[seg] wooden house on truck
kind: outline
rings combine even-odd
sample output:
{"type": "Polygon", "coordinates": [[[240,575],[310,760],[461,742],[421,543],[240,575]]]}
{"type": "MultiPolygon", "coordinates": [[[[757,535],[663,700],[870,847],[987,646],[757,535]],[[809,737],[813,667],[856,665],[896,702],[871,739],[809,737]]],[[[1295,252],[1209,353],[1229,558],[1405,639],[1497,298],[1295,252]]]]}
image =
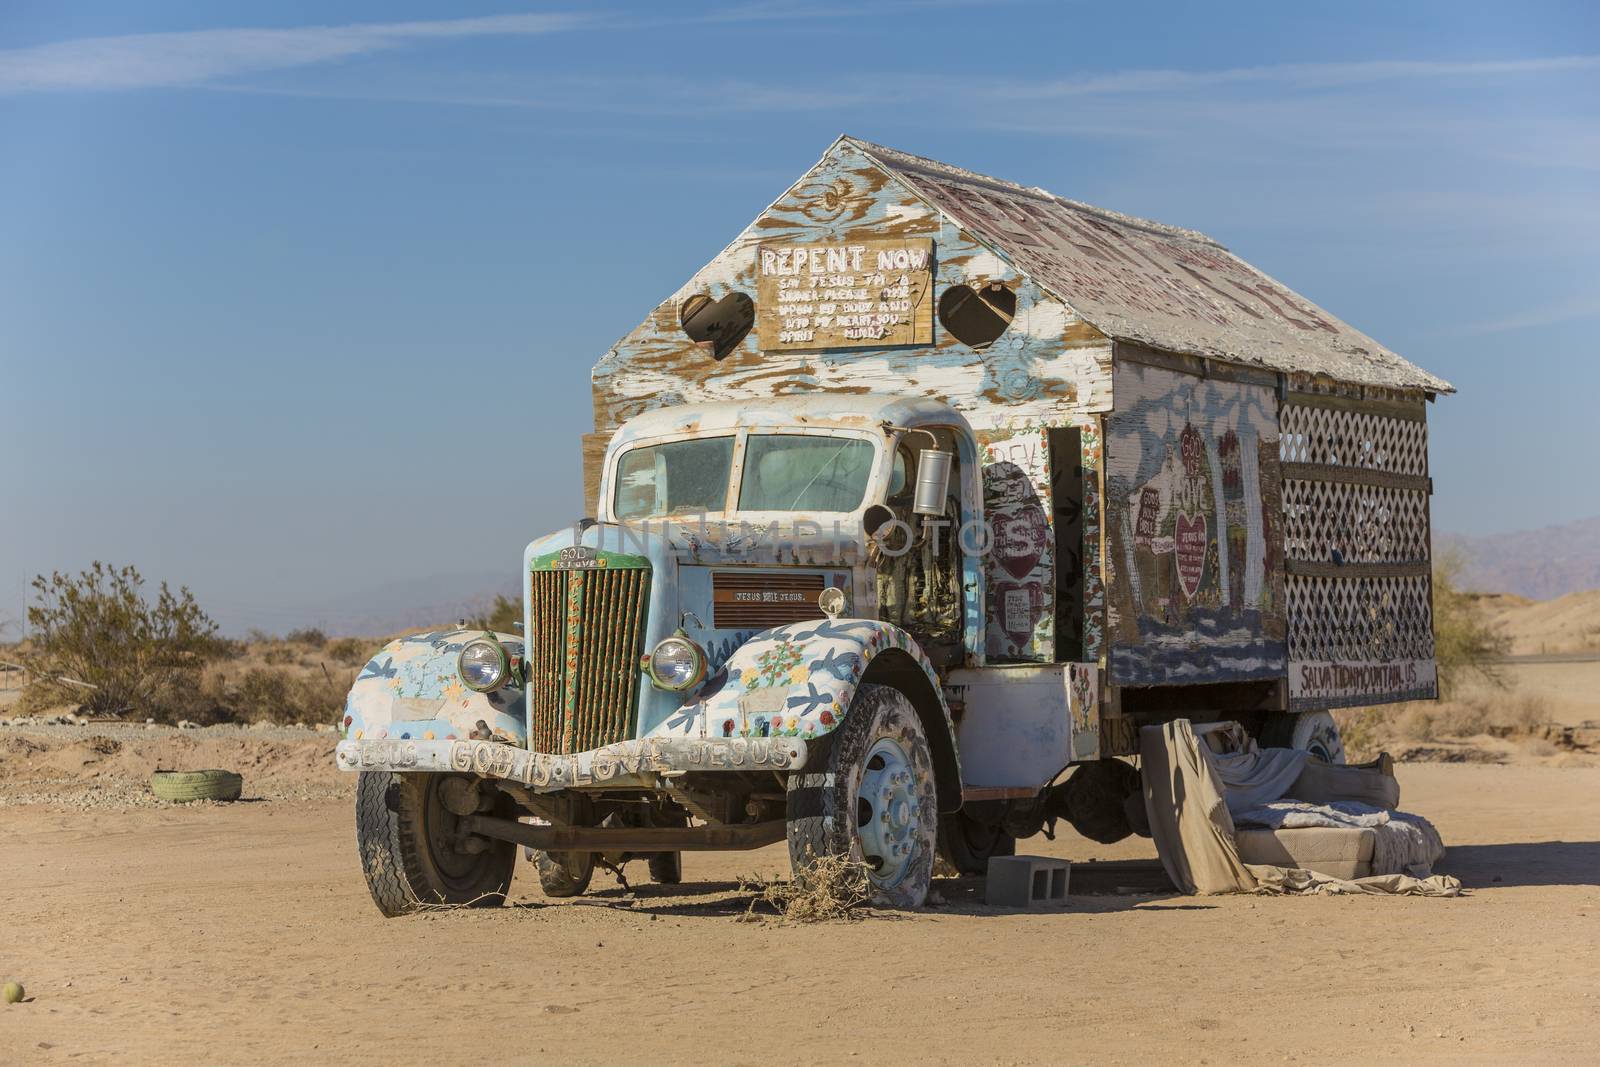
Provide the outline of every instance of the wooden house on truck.
{"type": "Polygon", "coordinates": [[[943,679],[959,718],[963,669],[1076,664],[1071,683],[1097,712],[1073,744],[1075,758],[1133,753],[1137,724],[1176,716],[1241,719],[1257,731],[1334,758],[1343,755],[1327,709],[1436,696],[1431,599],[1427,402],[1453,389],[1197,232],[1127,216],[845,136],[805,175],[600,360],[593,370],[594,432],[583,441],[588,513],[598,514],[602,464],[614,430],[642,412],[712,401],[754,402],[794,396],[881,394],[941,400],[965,415],[981,449],[983,508],[990,535],[982,559],[982,638],[943,679]]]}

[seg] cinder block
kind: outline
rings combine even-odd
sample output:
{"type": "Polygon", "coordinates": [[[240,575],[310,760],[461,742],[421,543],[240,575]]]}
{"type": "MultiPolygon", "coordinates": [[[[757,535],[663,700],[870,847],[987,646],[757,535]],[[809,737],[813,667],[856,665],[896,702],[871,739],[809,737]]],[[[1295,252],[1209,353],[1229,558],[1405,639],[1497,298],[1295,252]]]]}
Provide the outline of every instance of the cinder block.
{"type": "Polygon", "coordinates": [[[1013,856],[1009,857],[990,857],[986,885],[986,905],[1017,908],[1041,908],[1066,905],[1071,864],[1064,860],[1035,856],[1013,856]]]}

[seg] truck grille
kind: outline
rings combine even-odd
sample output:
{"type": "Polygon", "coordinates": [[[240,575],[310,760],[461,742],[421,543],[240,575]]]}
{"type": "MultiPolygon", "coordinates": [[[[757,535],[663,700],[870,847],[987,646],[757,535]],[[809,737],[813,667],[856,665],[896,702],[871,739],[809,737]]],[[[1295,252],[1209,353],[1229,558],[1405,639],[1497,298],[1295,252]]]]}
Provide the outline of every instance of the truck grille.
{"type": "Polygon", "coordinates": [[[764,629],[790,623],[823,618],[824,614],[818,605],[818,596],[825,587],[824,575],[817,573],[786,573],[739,571],[717,571],[712,573],[713,607],[713,627],[720,629],[764,629]]]}
{"type": "Polygon", "coordinates": [[[633,737],[639,690],[639,662],[648,609],[650,570],[636,567],[532,571],[530,580],[531,632],[528,636],[530,747],[535,751],[560,755],[584,751],[633,737]]]}

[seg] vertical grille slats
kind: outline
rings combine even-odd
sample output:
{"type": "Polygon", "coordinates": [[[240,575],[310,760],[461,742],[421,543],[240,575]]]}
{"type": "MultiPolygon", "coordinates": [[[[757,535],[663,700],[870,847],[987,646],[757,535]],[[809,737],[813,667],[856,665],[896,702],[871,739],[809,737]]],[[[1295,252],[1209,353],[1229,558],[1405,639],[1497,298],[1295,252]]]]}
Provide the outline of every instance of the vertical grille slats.
{"type": "Polygon", "coordinates": [[[647,616],[651,572],[637,567],[533,571],[529,580],[534,632],[529,635],[528,659],[534,670],[530,680],[530,745],[535,751],[567,755],[632,737],[637,708],[639,660],[647,616]]]}

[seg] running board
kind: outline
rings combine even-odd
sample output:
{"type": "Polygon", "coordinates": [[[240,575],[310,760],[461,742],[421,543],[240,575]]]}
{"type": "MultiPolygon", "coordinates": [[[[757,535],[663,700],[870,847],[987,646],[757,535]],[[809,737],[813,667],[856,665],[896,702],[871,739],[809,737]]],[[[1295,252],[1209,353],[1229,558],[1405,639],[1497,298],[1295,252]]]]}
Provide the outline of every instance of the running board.
{"type": "Polygon", "coordinates": [[[631,827],[605,828],[570,826],[531,825],[513,820],[480,815],[469,815],[459,819],[463,831],[544,851],[643,852],[685,851],[738,851],[755,849],[786,840],[786,823],[782,820],[733,825],[719,824],[691,827],[631,827]]]}

